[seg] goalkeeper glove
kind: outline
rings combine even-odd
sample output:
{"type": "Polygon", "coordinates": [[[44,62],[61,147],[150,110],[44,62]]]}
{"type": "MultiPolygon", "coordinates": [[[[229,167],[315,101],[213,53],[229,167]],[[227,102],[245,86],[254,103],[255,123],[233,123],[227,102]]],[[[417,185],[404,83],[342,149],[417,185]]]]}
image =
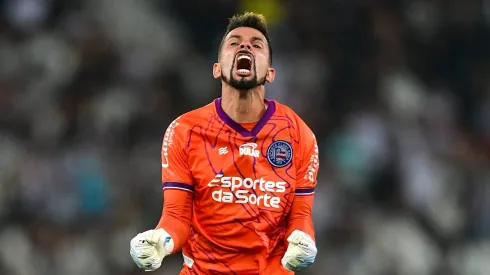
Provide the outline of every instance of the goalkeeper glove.
{"type": "Polygon", "coordinates": [[[317,253],[317,249],[315,243],[309,235],[304,232],[299,230],[295,230],[288,238],[287,240],[289,243],[287,250],[281,261],[282,265],[289,271],[298,272],[306,268],[311,265],[314,261],[317,253]]]}
{"type": "Polygon", "coordinates": [[[143,269],[146,271],[153,271],[159,268],[163,259],[173,251],[174,243],[170,235],[163,229],[155,229],[146,231],[135,236],[130,242],[130,254],[133,260],[139,268],[143,269]]]}

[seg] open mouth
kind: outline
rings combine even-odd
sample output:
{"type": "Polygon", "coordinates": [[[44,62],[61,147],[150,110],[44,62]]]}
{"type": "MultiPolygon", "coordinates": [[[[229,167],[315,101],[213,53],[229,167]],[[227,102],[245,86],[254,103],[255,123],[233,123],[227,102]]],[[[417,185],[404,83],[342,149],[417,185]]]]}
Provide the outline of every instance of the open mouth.
{"type": "Polygon", "coordinates": [[[236,61],[236,69],[238,74],[242,76],[247,76],[251,74],[252,66],[252,57],[250,54],[246,53],[238,53],[236,61]]]}

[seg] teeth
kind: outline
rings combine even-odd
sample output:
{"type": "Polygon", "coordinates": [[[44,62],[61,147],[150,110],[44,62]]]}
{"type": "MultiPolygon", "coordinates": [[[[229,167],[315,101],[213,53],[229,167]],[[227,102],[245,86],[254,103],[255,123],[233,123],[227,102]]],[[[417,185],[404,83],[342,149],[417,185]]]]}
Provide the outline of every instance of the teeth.
{"type": "Polygon", "coordinates": [[[251,60],[250,56],[246,55],[242,55],[238,57],[238,60],[245,59],[251,60]]]}
{"type": "Polygon", "coordinates": [[[246,69],[240,69],[239,68],[238,73],[250,73],[250,70],[246,69]]]}

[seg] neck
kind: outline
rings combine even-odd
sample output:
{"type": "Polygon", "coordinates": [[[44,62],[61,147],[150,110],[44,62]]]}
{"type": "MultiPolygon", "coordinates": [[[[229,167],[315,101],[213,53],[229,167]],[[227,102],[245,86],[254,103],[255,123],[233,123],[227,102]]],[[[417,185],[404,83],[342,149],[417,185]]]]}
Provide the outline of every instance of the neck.
{"type": "Polygon", "coordinates": [[[254,89],[246,91],[239,91],[227,85],[222,88],[222,99],[221,103],[223,111],[233,120],[238,123],[247,123],[259,121],[267,107],[264,101],[265,95],[265,91],[264,86],[260,86],[254,89]]]}

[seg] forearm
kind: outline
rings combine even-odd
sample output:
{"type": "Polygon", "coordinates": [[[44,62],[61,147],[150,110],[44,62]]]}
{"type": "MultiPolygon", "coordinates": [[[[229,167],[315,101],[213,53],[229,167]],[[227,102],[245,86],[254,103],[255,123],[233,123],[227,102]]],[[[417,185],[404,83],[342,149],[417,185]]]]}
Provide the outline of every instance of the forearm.
{"type": "Polygon", "coordinates": [[[312,212],[314,196],[312,195],[308,195],[306,196],[295,196],[288,219],[288,225],[286,233],[286,238],[295,230],[299,230],[304,232],[308,234],[315,241],[315,235],[313,223],[312,218],[312,212]]]}
{"type": "Polygon", "coordinates": [[[161,218],[155,229],[162,228],[171,236],[174,243],[174,249],[172,253],[179,252],[187,240],[189,235],[192,212],[192,202],[193,198],[192,193],[184,191],[171,189],[169,190],[164,190],[164,200],[161,218]]]}

